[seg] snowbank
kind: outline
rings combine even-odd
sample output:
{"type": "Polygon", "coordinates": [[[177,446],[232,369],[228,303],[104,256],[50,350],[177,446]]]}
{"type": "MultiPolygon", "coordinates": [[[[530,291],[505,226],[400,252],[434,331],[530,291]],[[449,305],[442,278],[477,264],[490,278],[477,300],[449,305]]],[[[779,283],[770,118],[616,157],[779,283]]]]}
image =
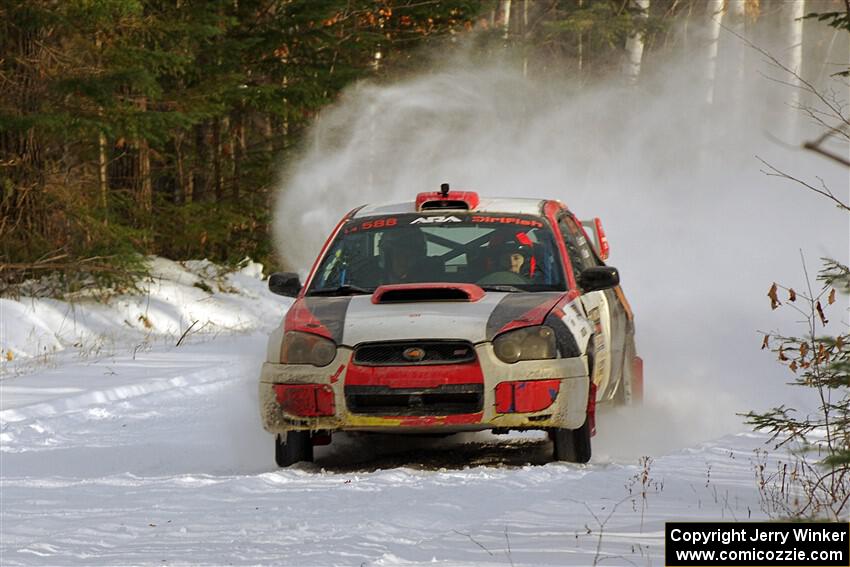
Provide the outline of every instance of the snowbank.
{"type": "Polygon", "coordinates": [[[118,345],[158,339],[179,339],[188,328],[190,336],[268,329],[279,322],[292,300],[275,296],[268,292],[262,273],[262,265],[248,261],[237,271],[229,272],[207,260],[180,263],[154,256],[150,261],[150,276],[139,284],[141,293],[133,295],[117,295],[105,301],[83,295],[60,300],[29,297],[23,297],[17,300],[0,298],[0,357],[4,366],[10,361],[47,355],[70,349],[86,353],[102,351],[118,345]]]}

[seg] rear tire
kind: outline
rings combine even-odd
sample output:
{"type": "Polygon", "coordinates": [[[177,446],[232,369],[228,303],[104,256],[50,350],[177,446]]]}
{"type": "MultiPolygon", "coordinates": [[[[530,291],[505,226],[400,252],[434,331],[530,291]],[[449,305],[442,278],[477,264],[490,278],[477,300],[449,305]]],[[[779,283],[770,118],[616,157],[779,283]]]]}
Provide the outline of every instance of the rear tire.
{"type": "Polygon", "coordinates": [[[586,420],[584,424],[579,428],[574,430],[566,429],[555,429],[552,434],[554,449],[554,460],[576,463],[587,463],[591,457],[591,434],[589,420],[586,420]]]}
{"type": "Polygon", "coordinates": [[[309,431],[290,431],[285,434],[285,441],[282,434],[277,435],[275,439],[275,458],[276,464],[280,467],[287,467],[298,462],[313,462],[313,446],[309,431]]]}

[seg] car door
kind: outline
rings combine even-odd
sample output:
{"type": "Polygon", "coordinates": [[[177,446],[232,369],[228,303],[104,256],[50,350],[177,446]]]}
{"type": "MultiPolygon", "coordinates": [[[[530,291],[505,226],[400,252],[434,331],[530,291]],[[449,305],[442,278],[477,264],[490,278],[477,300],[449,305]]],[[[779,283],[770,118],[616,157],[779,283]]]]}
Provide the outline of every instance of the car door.
{"type": "MultiPolygon", "coordinates": [[[[612,390],[616,387],[612,380],[612,376],[619,376],[612,368],[613,354],[613,335],[610,300],[605,290],[581,294],[580,300],[593,331],[594,366],[592,379],[597,388],[597,400],[601,401],[610,397],[612,390]]],[[[569,213],[565,212],[559,217],[558,225],[576,278],[585,269],[599,264],[578,224],[569,213]]]]}

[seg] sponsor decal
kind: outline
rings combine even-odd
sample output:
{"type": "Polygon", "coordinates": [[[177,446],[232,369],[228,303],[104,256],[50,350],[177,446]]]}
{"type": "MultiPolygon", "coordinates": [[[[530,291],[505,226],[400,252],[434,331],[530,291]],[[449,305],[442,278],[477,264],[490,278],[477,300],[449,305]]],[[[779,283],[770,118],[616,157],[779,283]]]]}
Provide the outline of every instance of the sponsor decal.
{"type": "Polygon", "coordinates": [[[398,219],[394,217],[389,218],[382,218],[366,220],[362,222],[344,228],[343,231],[345,235],[375,229],[379,229],[396,226],[398,223],[398,219]]]}
{"type": "Polygon", "coordinates": [[[601,313],[599,307],[593,307],[588,314],[590,321],[594,328],[594,361],[595,365],[594,372],[595,376],[594,381],[601,381],[607,372],[607,362],[608,356],[601,318],[601,313]]]}
{"type": "Polygon", "coordinates": [[[413,220],[410,224],[435,224],[452,222],[453,223],[459,223],[464,221],[454,216],[430,216],[428,217],[419,217],[413,220]]]}
{"type": "Polygon", "coordinates": [[[470,220],[474,223],[489,223],[512,224],[520,226],[525,226],[538,228],[542,228],[543,225],[540,221],[516,217],[508,217],[500,216],[500,217],[480,215],[473,215],[470,220]]]}

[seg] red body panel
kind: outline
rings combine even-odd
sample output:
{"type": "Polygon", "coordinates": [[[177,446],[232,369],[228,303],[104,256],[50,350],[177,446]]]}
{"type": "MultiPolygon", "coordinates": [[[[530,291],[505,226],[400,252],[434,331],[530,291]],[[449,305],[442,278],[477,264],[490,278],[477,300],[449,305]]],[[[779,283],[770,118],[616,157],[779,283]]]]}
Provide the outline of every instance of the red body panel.
{"type": "Polygon", "coordinates": [[[597,390],[597,386],[592,380],[590,383],[590,389],[588,399],[587,414],[586,418],[589,424],[591,435],[596,435],[595,420],[595,414],[597,390]]]}
{"type": "Polygon", "coordinates": [[[555,234],[557,245],[561,254],[562,261],[567,277],[568,289],[572,291],[577,288],[576,280],[562,235],[558,226],[557,217],[560,212],[565,209],[563,205],[556,201],[547,201],[543,208],[543,212],[545,216],[549,221],[555,234]]]}
{"type": "Polygon", "coordinates": [[[609,256],[610,252],[610,246],[606,235],[602,226],[600,218],[594,218],[594,223],[597,233],[599,242],[600,250],[600,255],[603,260],[607,260],[609,256]]]}
{"type": "Polygon", "coordinates": [[[518,318],[504,325],[496,334],[497,336],[500,334],[510,330],[542,324],[549,312],[564,300],[564,296],[554,297],[554,298],[539,305],[528,311],[518,318]]]}
{"type": "Polygon", "coordinates": [[[495,389],[496,411],[500,413],[524,413],[541,411],[552,405],[557,397],[560,389],[560,380],[536,380],[538,381],[500,382],[495,389]]]}
{"type": "Polygon", "coordinates": [[[279,384],[274,387],[277,401],[285,412],[292,415],[308,417],[331,416],[335,415],[334,392],[330,386],[319,384],[279,384]]]}
{"type": "Polygon", "coordinates": [[[302,298],[298,298],[286,313],[284,321],[284,331],[298,331],[312,333],[333,340],[332,334],[313,314],[307,306],[306,301],[302,298]]]}
{"type": "Polygon", "coordinates": [[[448,384],[478,384],[484,382],[482,371],[477,361],[461,364],[430,365],[390,366],[363,366],[351,364],[345,376],[345,385],[384,386],[394,388],[432,388],[448,384]]]}

